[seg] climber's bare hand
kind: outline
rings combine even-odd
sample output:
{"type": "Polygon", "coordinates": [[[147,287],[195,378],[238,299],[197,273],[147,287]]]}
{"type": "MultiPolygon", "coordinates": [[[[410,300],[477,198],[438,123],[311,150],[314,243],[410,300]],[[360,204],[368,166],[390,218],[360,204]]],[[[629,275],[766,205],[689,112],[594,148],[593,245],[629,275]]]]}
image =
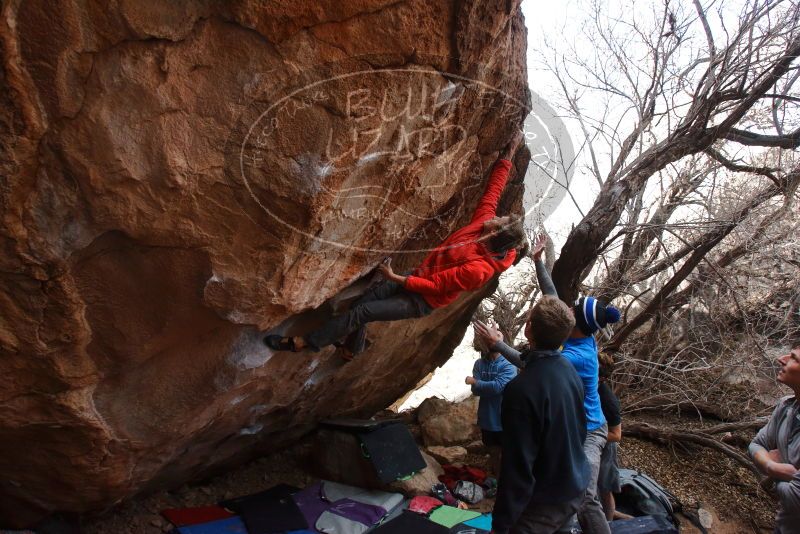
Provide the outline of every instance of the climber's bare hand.
{"type": "Polygon", "coordinates": [[[523,142],[524,138],[524,134],[521,130],[517,130],[511,140],[506,147],[504,151],[503,159],[507,159],[509,160],[513,157],[521,143],[523,142]]]}
{"type": "Polygon", "coordinates": [[[394,277],[394,273],[391,266],[391,258],[387,256],[378,266],[378,270],[386,279],[390,280],[394,277]]]}

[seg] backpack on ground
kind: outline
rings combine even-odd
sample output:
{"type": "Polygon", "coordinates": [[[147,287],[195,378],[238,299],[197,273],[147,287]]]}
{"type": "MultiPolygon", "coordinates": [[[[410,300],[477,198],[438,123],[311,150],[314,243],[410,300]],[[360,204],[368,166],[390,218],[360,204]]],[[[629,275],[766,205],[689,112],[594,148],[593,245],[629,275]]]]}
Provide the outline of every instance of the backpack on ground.
{"type": "Polygon", "coordinates": [[[484,499],[484,492],[482,487],[473,482],[461,480],[456,483],[452,493],[459,499],[470,504],[476,504],[484,499]]]}
{"type": "Polygon", "coordinates": [[[674,521],[674,512],[673,503],[677,502],[677,498],[649,476],[641,472],[629,469],[619,469],[619,475],[621,490],[620,494],[615,495],[617,509],[622,512],[635,517],[647,515],[656,516],[665,516],[674,521]]]}
{"type": "Polygon", "coordinates": [[[612,534],[679,534],[678,528],[665,516],[660,515],[652,516],[645,516],[635,517],[631,519],[618,520],[612,521],[609,525],[612,534]]]}
{"type": "Polygon", "coordinates": [[[696,515],[684,509],[678,498],[649,476],[639,471],[620,468],[619,473],[621,492],[615,495],[616,507],[619,511],[635,517],[646,516],[651,516],[655,518],[665,518],[676,527],[676,533],[680,525],[675,513],[680,512],[703,534],[708,534],[696,515]]]}

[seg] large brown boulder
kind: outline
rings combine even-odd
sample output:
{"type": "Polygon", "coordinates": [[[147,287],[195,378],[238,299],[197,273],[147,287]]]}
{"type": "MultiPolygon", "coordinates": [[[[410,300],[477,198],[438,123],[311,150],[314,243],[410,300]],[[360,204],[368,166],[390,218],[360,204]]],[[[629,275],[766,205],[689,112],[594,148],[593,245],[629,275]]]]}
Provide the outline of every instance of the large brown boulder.
{"type": "MultiPolygon", "coordinates": [[[[453,353],[483,292],[471,294],[425,318],[369,327],[371,349],[355,362],[344,365],[335,353],[273,354],[261,343],[264,331],[305,332],[362,290],[377,262],[391,254],[399,270],[411,268],[447,234],[467,221],[494,160],[526,113],[525,31],[518,0],[497,3],[474,0],[339,0],[279,2],[196,0],[26,0],[3,2],[0,26],[0,203],[0,474],[0,526],[24,526],[53,511],[80,512],[105,508],[138,493],[202,477],[264,451],[286,446],[331,414],[364,416],[388,406],[453,353]]],[[[519,209],[524,153],[502,203],[503,210],[519,209]]]]}
{"type": "Polygon", "coordinates": [[[440,446],[431,446],[427,448],[427,452],[435,459],[439,462],[444,465],[454,464],[458,462],[462,462],[467,457],[468,451],[464,447],[458,446],[452,446],[448,447],[440,446]]]}
{"type": "Polygon", "coordinates": [[[422,402],[417,410],[417,417],[421,428],[423,441],[430,451],[430,446],[443,446],[466,443],[478,437],[477,417],[478,397],[472,396],[460,402],[455,403],[434,397],[429,398],[422,402]]]}

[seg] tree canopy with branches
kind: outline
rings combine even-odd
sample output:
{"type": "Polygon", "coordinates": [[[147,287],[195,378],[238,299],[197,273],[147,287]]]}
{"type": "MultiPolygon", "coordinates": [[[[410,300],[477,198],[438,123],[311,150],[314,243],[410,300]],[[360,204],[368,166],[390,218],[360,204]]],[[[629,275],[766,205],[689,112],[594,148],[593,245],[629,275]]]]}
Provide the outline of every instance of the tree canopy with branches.
{"type": "MultiPolygon", "coordinates": [[[[570,303],[581,293],[591,293],[622,305],[623,321],[604,349],[623,352],[630,363],[628,386],[644,378],[663,382],[665,390],[675,394],[683,385],[681,370],[707,368],[720,351],[736,350],[726,339],[740,334],[751,343],[744,352],[768,353],[765,343],[796,335],[800,293],[796,219],[800,165],[795,152],[800,143],[800,97],[795,86],[800,73],[800,3],[790,0],[733,2],[656,0],[644,9],[641,3],[596,1],[584,21],[573,21],[580,29],[576,42],[540,46],[538,63],[554,82],[551,101],[582,136],[575,160],[558,162],[562,169],[571,168],[597,191],[588,209],[571,195],[582,218],[566,234],[551,273],[561,298],[570,303]]],[[[531,278],[497,294],[482,313],[494,317],[507,339],[516,336],[524,320],[525,300],[536,297],[536,285],[531,278]]],[[[697,386],[699,395],[715,390],[706,383],[697,386]]]]}

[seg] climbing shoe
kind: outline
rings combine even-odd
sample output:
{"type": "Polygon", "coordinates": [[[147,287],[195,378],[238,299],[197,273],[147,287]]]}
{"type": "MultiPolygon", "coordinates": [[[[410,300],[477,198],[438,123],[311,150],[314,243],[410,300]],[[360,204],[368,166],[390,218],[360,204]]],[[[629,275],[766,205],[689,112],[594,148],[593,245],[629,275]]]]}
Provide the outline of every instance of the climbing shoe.
{"type": "Polygon", "coordinates": [[[271,349],[275,351],[284,351],[299,352],[296,348],[292,337],[283,337],[279,335],[269,335],[264,338],[264,343],[271,349]]]}

